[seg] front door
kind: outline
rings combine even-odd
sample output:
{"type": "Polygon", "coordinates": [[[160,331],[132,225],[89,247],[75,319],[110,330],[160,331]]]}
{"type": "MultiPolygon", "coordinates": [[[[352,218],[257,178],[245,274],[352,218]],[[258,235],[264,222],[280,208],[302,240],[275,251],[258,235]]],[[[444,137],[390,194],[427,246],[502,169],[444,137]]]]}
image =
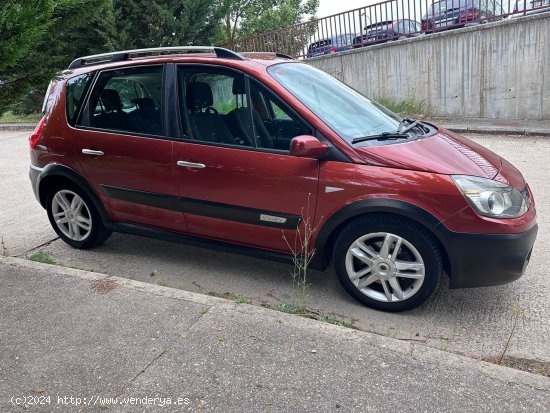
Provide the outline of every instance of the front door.
{"type": "MultiPolygon", "coordinates": [[[[294,245],[297,229],[304,218],[310,217],[313,222],[318,186],[319,160],[290,156],[290,137],[275,136],[265,125],[267,121],[262,115],[273,96],[258,84],[250,82],[243,74],[232,70],[181,65],[178,69],[178,84],[181,120],[185,134],[180,142],[174,142],[174,159],[177,166],[176,175],[183,209],[185,213],[189,232],[198,236],[278,251],[289,251],[288,243],[294,245]],[[283,148],[281,143],[286,141],[287,145],[283,148]]],[[[279,108],[296,123],[290,130],[304,134],[314,133],[309,127],[281,102],[277,102],[279,108]]]]}
{"type": "Polygon", "coordinates": [[[162,118],[163,104],[163,65],[154,65],[104,71],[100,73],[75,131],[76,139],[72,139],[73,144],[72,151],[78,159],[90,182],[106,206],[113,220],[182,232],[186,231],[185,219],[180,210],[178,186],[174,181],[173,140],[165,136],[162,118]]]}

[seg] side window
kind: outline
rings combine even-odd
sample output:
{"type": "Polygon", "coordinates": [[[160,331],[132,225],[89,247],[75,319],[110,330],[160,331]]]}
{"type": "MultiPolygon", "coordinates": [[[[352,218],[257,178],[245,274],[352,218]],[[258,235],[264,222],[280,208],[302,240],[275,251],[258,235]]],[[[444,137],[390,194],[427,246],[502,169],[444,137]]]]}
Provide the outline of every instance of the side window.
{"type": "Polygon", "coordinates": [[[185,137],[200,141],[222,144],[246,146],[255,146],[252,132],[251,116],[246,93],[244,75],[235,72],[217,69],[197,70],[180,67],[178,73],[178,82],[180,113],[180,117],[185,137]]]}
{"type": "Polygon", "coordinates": [[[274,102],[270,100],[271,109],[273,113],[273,119],[276,120],[292,120],[290,116],[274,102]]]}
{"type": "Polygon", "coordinates": [[[182,66],[178,68],[178,84],[180,116],[185,138],[201,141],[234,146],[289,151],[292,138],[301,135],[314,133],[310,128],[273,94],[257,81],[250,80],[250,91],[248,95],[246,86],[247,80],[243,74],[228,70],[211,68],[199,70],[182,66]]]}
{"type": "Polygon", "coordinates": [[[258,136],[257,141],[259,147],[290,151],[290,141],[295,137],[302,135],[310,135],[315,132],[308,126],[284,104],[282,103],[280,99],[266,89],[266,88],[255,81],[251,81],[251,98],[253,113],[255,120],[254,124],[258,126],[256,132],[258,136]]]}
{"type": "MultiPolygon", "coordinates": [[[[67,120],[70,125],[74,126],[80,111],[87,90],[94,75],[94,72],[76,76],[67,80],[66,99],[66,110],[67,120]]],[[[48,92],[49,94],[49,87],[48,92]]]]}
{"type": "Polygon", "coordinates": [[[154,135],[163,135],[162,120],[162,90],[163,66],[134,67],[102,72],[99,76],[88,102],[86,115],[83,119],[82,125],[108,130],[132,132],[154,135]]]}
{"type": "Polygon", "coordinates": [[[408,24],[406,25],[407,22],[402,20],[403,21],[399,21],[398,26],[398,34],[406,34],[408,31],[408,24]]]}

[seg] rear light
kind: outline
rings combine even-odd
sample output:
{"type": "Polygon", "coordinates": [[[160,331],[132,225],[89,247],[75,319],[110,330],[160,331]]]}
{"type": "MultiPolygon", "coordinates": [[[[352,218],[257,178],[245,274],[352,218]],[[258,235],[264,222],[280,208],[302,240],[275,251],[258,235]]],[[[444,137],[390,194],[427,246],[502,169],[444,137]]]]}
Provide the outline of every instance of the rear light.
{"type": "Polygon", "coordinates": [[[337,48],[335,47],[331,47],[330,52],[331,53],[335,53],[337,52],[337,48]]]}
{"type": "Polygon", "coordinates": [[[34,149],[43,134],[43,130],[45,122],[45,117],[43,117],[39,122],[35,128],[33,132],[29,137],[29,141],[30,149],[34,149]]]}

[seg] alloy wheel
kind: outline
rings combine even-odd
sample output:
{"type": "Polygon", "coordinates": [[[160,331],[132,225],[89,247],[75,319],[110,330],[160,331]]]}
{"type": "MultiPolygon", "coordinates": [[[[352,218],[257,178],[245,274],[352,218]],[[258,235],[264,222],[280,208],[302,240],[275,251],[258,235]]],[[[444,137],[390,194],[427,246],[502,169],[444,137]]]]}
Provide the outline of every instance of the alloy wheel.
{"type": "Polygon", "coordinates": [[[92,230],[92,220],[90,210],[82,198],[73,191],[64,189],[57,192],[52,199],[52,212],[53,218],[58,228],[65,236],[71,240],[80,242],[85,240],[89,237],[92,230]]]}
{"type": "Polygon", "coordinates": [[[412,297],[420,290],[425,278],[425,264],[419,251],[408,241],[404,238],[394,234],[385,232],[378,232],[364,235],[354,241],[349,247],[346,255],[345,264],[347,274],[350,280],[361,293],[370,298],[382,302],[397,302],[404,301],[412,297]]]}

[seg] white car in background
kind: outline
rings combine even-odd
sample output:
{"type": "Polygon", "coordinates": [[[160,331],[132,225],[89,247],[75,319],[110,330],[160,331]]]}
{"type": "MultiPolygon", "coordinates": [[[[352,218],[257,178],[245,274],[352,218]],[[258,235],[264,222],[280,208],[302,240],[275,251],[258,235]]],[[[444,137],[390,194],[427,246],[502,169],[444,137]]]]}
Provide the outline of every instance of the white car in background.
{"type": "Polygon", "coordinates": [[[528,15],[550,11],[550,0],[516,0],[513,14],[509,18],[515,18],[523,16],[528,15]]]}

